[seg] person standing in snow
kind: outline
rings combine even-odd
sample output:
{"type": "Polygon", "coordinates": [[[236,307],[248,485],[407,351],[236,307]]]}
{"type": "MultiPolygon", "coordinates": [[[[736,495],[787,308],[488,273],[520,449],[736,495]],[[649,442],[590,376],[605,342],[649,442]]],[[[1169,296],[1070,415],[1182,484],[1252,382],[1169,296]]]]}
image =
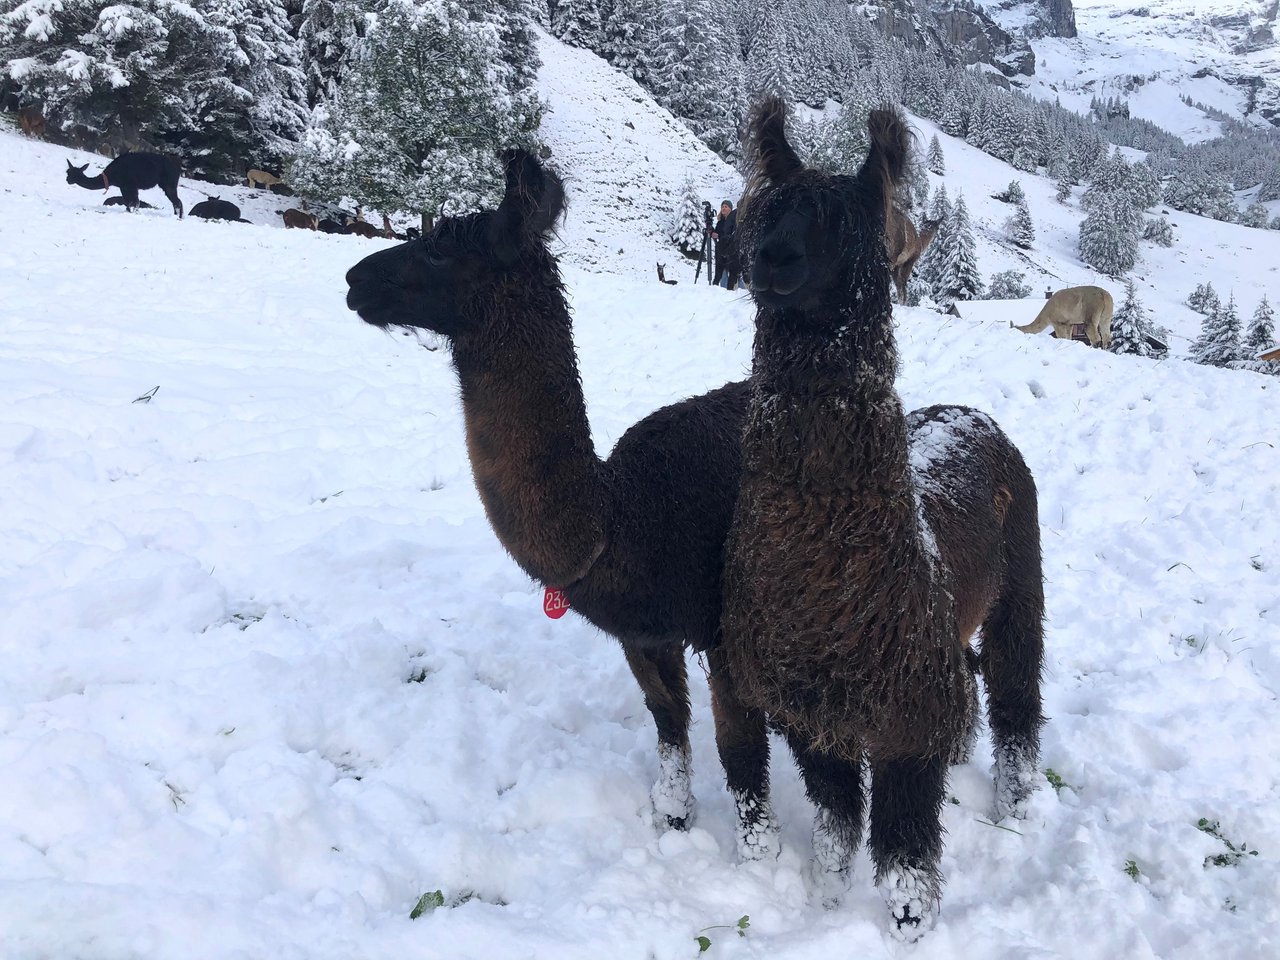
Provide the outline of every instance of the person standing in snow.
{"type": "Polygon", "coordinates": [[[736,289],[739,277],[740,269],[735,235],[736,231],[736,211],[729,200],[724,200],[721,205],[719,217],[711,234],[715,241],[715,265],[714,284],[732,290],[736,289]]]}

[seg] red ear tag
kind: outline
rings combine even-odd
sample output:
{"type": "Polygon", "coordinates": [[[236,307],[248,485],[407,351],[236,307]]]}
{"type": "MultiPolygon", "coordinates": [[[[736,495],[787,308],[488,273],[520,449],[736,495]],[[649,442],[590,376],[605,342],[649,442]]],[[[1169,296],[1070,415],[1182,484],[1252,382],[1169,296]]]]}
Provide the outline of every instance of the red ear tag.
{"type": "Polygon", "coordinates": [[[543,607],[545,615],[552,619],[561,619],[570,608],[568,598],[561,589],[547,586],[545,590],[543,607]]]}

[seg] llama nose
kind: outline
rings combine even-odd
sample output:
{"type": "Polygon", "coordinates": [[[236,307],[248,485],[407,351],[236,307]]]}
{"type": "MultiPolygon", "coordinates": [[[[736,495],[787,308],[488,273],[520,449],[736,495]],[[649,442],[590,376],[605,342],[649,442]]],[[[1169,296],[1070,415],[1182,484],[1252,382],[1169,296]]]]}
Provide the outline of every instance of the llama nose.
{"type": "Polygon", "coordinates": [[[759,249],[757,258],[761,265],[776,271],[795,265],[804,258],[804,247],[793,238],[785,237],[775,237],[767,240],[759,249]]]}

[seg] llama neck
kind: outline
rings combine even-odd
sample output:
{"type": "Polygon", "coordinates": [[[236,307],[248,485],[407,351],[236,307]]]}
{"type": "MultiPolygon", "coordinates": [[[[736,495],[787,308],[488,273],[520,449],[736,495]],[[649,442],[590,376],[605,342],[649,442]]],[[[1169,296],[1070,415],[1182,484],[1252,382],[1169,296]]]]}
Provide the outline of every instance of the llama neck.
{"type": "Polygon", "coordinates": [[[607,500],[600,462],[593,447],[572,336],[572,325],[553,264],[549,276],[530,282],[512,279],[483,297],[475,334],[460,335],[453,343],[453,357],[460,379],[469,453],[475,481],[492,527],[506,549],[528,574],[547,585],[564,586],[583,578],[605,547],[607,500]]]}
{"type": "Polygon", "coordinates": [[[886,284],[863,288],[863,297],[847,296],[844,306],[809,312],[759,310],[753,362],[755,401],[749,436],[768,437],[759,452],[776,460],[770,471],[803,474],[820,484],[830,482],[861,497],[881,495],[902,510],[902,522],[914,521],[914,498],[910,495],[909,456],[904,413],[894,385],[899,365],[886,284]]]}
{"type": "Polygon", "coordinates": [[[72,182],[76,185],[80,187],[92,190],[103,190],[108,188],[104,183],[102,174],[92,177],[88,177],[83,172],[76,170],[72,170],[72,182]]]}

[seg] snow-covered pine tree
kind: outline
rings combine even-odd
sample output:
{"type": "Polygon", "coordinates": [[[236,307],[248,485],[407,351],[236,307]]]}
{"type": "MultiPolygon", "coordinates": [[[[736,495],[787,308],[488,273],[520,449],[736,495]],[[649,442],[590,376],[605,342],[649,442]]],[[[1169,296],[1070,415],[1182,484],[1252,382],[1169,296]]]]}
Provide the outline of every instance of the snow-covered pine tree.
{"type": "Polygon", "coordinates": [[[1143,231],[1143,238],[1151,241],[1160,246],[1171,247],[1174,241],[1172,227],[1167,218],[1161,216],[1145,220],[1143,231]]]}
{"type": "Polygon", "coordinates": [[[1002,193],[995,195],[995,198],[1007,203],[1016,204],[1025,202],[1025,193],[1020,181],[1013,179],[1002,193]]]}
{"type": "Polygon", "coordinates": [[[650,86],[659,102],[682,120],[709,147],[725,156],[737,151],[739,117],[734,115],[730,89],[740,89],[740,81],[731,78],[729,68],[737,65],[720,40],[718,10],[723,10],[710,0],[673,0],[665,5],[664,21],[650,73],[650,86]]]}
{"type": "Polygon", "coordinates": [[[1217,311],[1220,306],[1220,300],[1212,284],[1199,284],[1188,298],[1186,302],[1190,308],[1206,317],[1217,311]]]}
{"type": "Polygon", "coordinates": [[[318,108],[290,170],[291,183],[304,195],[328,200],[349,196],[362,205],[387,213],[400,211],[420,213],[425,231],[440,214],[456,214],[496,204],[501,196],[501,172],[495,158],[499,149],[530,141],[512,112],[512,99],[499,73],[491,68],[499,57],[499,34],[493,23],[474,19],[458,0],[385,0],[333,102],[318,108]]]}
{"type": "Polygon", "coordinates": [[[939,225],[933,240],[925,250],[913,274],[928,284],[931,299],[942,260],[941,252],[946,243],[945,239],[951,227],[952,209],[944,183],[935,190],[927,212],[927,219],[937,221],[939,225]]]}
{"type": "Polygon", "coordinates": [[[909,169],[910,175],[910,185],[911,207],[923,210],[928,203],[930,186],[925,167],[919,160],[918,156],[913,153],[912,162],[909,169]]]}
{"type": "Polygon", "coordinates": [[[1245,226],[1264,230],[1268,224],[1269,213],[1266,207],[1260,202],[1255,201],[1246,208],[1241,217],[1241,223],[1245,226]]]}
{"type": "Polygon", "coordinates": [[[952,137],[965,138],[968,131],[968,114],[958,93],[950,92],[943,103],[939,124],[945,133],[952,137]]]}
{"type": "Polygon", "coordinates": [[[936,175],[941,176],[945,175],[945,161],[941,145],[936,134],[930,140],[926,161],[929,171],[936,175]]]}
{"type": "Polygon", "coordinates": [[[949,305],[958,300],[976,300],[981,294],[983,286],[977,264],[976,246],[966,206],[962,194],[957,200],[947,223],[945,234],[934,241],[941,239],[943,243],[939,250],[936,265],[937,272],[933,279],[934,300],[943,305],[949,305]]]}
{"type": "Polygon", "coordinates": [[[247,92],[231,79],[239,53],[233,33],[209,22],[197,7],[160,0],[140,0],[132,5],[107,5],[100,0],[9,0],[0,11],[0,63],[5,64],[5,94],[20,106],[40,105],[49,125],[73,141],[92,147],[106,145],[120,151],[164,144],[169,147],[185,133],[215,121],[231,124],[248,108],[247,92]]]}
{"type": "Polygon", "coordinates": [[[1035,234],[1034,227],[1025,196],[1022,196],[1015,204],[1015,211],[1012,217],[1008,220],[1006,228],[1010,238],[1015,245],[1023,249],[1030,249],[1034,242],[1035,234]]]}
{"type": "Polygon", "coordinates": [[[1064,175],[1058,179],[1056,186],[1055,199],[1060,203],[1064,203],[1070,199],[1072,195],[1072,185],[1071,179],[1068,175],[1064,175]]]}
{"type": "Polygon", "coordinates": [[[791,72],[795,30],[787,6],[780,0],[762,0],[759,6],[759,23],[755,31],[747,66],[747,80],[754,94],[773,93],[787,100],[793,99],[794,79],[791,72]]]}
{"type": "Polygon", "coordinates": [[[1277,344],[1274,322],[1274,312],[1265,294],[1257,306],[1250,322],[1244,341],[1245,353],[1250,358],[1256,357],[1259,353],[1272,347],[1277,344]]]}
{"type": "Polygon", "coordinates": [[[613,0],[602,25],[602,55],[616,68],[647,87],[652,84],[658,38],[662,23],[659,0],[613,0]]]}
{"type": "Polygon", "coordinates": [[[330,100],[336,95],[338,83],[350,64],[365,23],[364,13],[355,0],[303,0],[298,33],[306,72],[308,103],[311,108],[324,101],[330,100]]]}
{"type": "Polygon", "coordinates": [[[1146,315],[1145,310],[1137,296],[1135,285],[1131,279],[1126,279],[1125,298],[1112,317],[1110,350],[1114,353],[1148,357],[1152,356],[1152,348],[1147,338],[1151,332],[1151,325],[1146,315]]]}
{"type": "Polygon", "coordinates": [[[598,0],[556,0],[551,21],[552,32],[566,44],[594,51],[602,50],[603,44],[602,27],[598,0]]]}
{"type": "Polygon", "coordinates": [[[1080,225],[1078,244],[1082,259],[1094,269],[1112,276],[1121,276],[1136,264],[1138,256],[1138,231],[1141,218],[1127,192],[1117,188],[1106,172],[1101,172],[1082,199],[1082,205],[1089,213],[1080,225]]]}
{"type": "Polygon", "coordinates": [[[283,0],[205,0],[207,21],[231,31],[239,49],[228,78],[247,93],[247,111],[238,124],[201,124],[190,139],[193,145],[201,146],[206,157],[223,145],[228,154],[224,162],[214,164],[214,168],[232,168],[241,163],[253,166],[273,165],[292,152],[308,123],[307,80],[303,70],[301,45],[293,35],[283,0]]]}
{"type": "Polygon", "coordinates": [[[1263,179],[1257,197],[1259,201],[1265,202],[1280,199],[1280,162],[1275,162],[1263,179]]]}
{"type": "Polygon", "coordinates": [[[686,177],[680,189],[680,195],[668,231],[669,238],[681,251],[686,257],[696,257],[700,252],[705,238],[705,221],[703,209],[703,199],[699,197],[691,177],[686,177]]]}
{"type": "Polygon", "coordinates": [[[1232,294],[1226,305],[1222,305],[1203,321],[1200,334],[1192,344],[1189,353],[1191,359],[1198,363],[1225,368],[1245,358],[1241,342],[1241,324],[1232,294]]]}
{"type": "Polygon", "coordinates": [[[1022,299],[1030,297],[1032,292],[1023,272],[1010,269],[992,275],[984,299],[1022,299]]]}

